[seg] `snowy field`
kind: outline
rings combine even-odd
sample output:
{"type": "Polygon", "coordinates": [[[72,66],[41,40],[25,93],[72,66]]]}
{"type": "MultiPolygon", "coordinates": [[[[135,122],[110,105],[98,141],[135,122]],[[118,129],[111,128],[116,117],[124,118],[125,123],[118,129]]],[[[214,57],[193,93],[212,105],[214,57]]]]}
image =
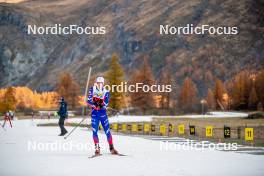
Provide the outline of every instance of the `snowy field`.
{"type": "Polygon", "coordinates": [[[112,175],[123,175],[140,176],[144,175],[159,176],[167,176],[212,175],[257,175],[261,176],[264,175],[264,155],[254,155],[220,151],[205,149],[201,151],[191,150],[161,150],[161,146],[160,141],[146,139],[139,137],[132,137],[120,135],[113,135],[115,146],[120,152],[128,156],[114,156],[110,155],[108,150],[102,145],[106,143],[105,135],[100,134],[102,152],[102,156],[95,158],[87,158],[93,154],[93,146],[91,132],[86,128],[78,128],[73,135],[66,140],[58,136],[60,130],[56,127],[37,127],[35,122],[28,120],[19,120],[13,122],[13,129],[7,127],[6,131],[0,128],[0,155],[1,159],[0,170],[0,176],[26,176],[45,175],[49,176],[58,175],[71,176],[86,175],[103,175],[107,176],[112,175]]]}
{"type": "MultiPolygon", "coordinates": [[[[116,116],[109,118],[109,122],[111,123],[132,122],[148,122],[152,121],[153,116],[138,116],[118,115],[120,116],[116,116]]],[[[39,124],[53,123],[57,123],[58,121],[58,119],[34,119],[34,123],[35,122],[39,124]]],[[[66,123],[78,123],[83,119],[81,118],[68,118],[67,120],[66,118],[66,123]]],[[[91,124],[91,119],[87,117],[84,121],[83,124],[91,124]]]]}
{"type": "MultiPolygon", "coordinates": [[[[122,115],[114,116],[109,118],[109,122],[112,123],[132,122],[150,122],[154,119],[152,118],[239,118],[244,118],[248,116],[249,115],[245,113],[231,112],[211,112],[205,115],[192,115],[172,116],[144,116],[126,115],[122,115]]],[[[35,122],[39,124],[56,123],[58,122],[58,119],[50,118],[52,119],[34,119],[35,122]]],[[[66,123],[78,123],[83,119],[81,118],[68,118],[67,120],[66,118],[66,123]]],[[[86,118],[83,123],[84,124],[91,124],[91,120],[90,118],[86,118]]]]}
{"type": "Polygon", "coordinates": [[[230,112],[226,111],[226,112],[221,111],[217,111],[215,112],[209,112],[204,115],[188,115],[172,116],[162,116],[164,117],[181,118],[243,118],[248,117],[248,114],[247,113],[235,112],[230,112]]]}

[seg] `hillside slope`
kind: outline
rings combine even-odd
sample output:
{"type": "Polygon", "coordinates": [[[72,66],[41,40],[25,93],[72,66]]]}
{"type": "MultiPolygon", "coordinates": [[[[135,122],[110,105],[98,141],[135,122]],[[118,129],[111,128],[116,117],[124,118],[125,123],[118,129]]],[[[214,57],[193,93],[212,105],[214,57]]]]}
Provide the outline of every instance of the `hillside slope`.
{"type": "Polygon", "coordinates": [[[88,66],[92,64],[94,73],[106,71],[107,61],[114,51],[120,55],[122,64],[126,69],[128,73],[139,65],[144,54],[149,56],[152,68],[157,79],[165,65],[169,63],[173,69],[173,78],[179,83],[187,76],[192,77],[200,90],[209,86],[215,76],[224,80],[229,78],[244,68],[255,69],[264,68],[264,19],[263,14],[264,0],[192,0],[188,1],[182,0],[145,0],[141,1],[125,0],[62,0],[30,0],[25,2],[15,3],[0,3],[0,86],[25,85],[38,90],[50,90],[54,88],[58,74],[63,71],[69,71],[77,78],[79,83],[83,84],[88,70],[88,66]],[[208,24],[215,26],[238,26],[240,31],[238,35],[227,36],[199,35],[159,35],[159,24],[169,24],[173,26],[184,26],[189,23],[197,25],[208,24]],[[72,24],[97,26],[107,26],[107,35],[27,35],[27,24],[35,24],[39,26],[57,24],[66,26],[72,24]]]}

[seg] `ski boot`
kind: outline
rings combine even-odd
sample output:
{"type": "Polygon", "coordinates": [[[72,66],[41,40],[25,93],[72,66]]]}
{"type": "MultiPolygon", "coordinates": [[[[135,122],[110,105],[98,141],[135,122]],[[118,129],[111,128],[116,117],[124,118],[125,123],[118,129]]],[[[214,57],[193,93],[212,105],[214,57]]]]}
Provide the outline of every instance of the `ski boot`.
{"type": "Polygon", "coordinates": [[[112,155],[118,155],[120,153],[118,153],[116,149],[115,151],[113,144],[110,144],[109,147],[109,149],[112,155]]]}
{"type": "Polygon", "coordinates": [[[100,147],[99,144],[95,144],[95,155],[97,156],[101,155],[100,151],[100,147]]]}

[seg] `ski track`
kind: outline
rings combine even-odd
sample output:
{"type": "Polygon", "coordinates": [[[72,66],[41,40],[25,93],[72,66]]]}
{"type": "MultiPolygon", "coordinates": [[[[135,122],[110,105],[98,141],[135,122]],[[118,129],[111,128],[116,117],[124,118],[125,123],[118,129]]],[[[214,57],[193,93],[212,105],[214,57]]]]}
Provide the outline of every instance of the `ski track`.
{"type": "MultiPolygon", "coordinates": [[[[114,144],[118,151],[128,156],[114,156],[110,155],[108,149],[103,150],[106,145],[106,138],[103,134],[99,134],[100,142],[103,155],[95,158],[88,158],[93,154],[94,150],[79,150],[75,149],[67,151],[58,150],[52,151],[28,151],[28,141],[33,141],[48,143],[56,142],[63,143],[86,143],[93,147],[92,135],[91,131],[86,128],[79,128],[66,140],[58,136],[59,131],[59,127],[37,127],[36,122],[29,120],[18,120],[13,122],[13,129],[7,126],[5,131],[0,128],[0,155],[1,159],[0,170],[0,176],[29,176],[38,175],[42,176],[59,175],[71,176],[75,175],[79,176],[88,175],[114,175],[141,176],[145,175],[158,176],[160,175],[165,176],[186,176],[199,175],[203,176],[208,175],[264,175],[264,170],[263,165],[264,159],[264,155],[251,155],[243,153],[227,152],[206,149],[201,151],[189,150],[160,150],[160,140],[147,139],[140,137],[133,137],[121,135],[113,135],[114,144]]],[[[68,132],[72,129],[67,126],[68,132]]]]}

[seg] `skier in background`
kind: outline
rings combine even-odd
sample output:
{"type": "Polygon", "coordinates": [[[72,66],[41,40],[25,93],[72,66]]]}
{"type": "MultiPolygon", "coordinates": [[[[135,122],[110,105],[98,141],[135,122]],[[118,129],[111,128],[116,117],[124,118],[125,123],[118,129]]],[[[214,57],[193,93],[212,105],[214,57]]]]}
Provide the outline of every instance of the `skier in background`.
{"type": "Polygon", "coordinates": [[[14,120],[14,112],[10,110],[9,113],[9,117],[10,115],[11,120],[14,120]]]}
{"type": "Polygon", "coordinates": [[[7,120],[8,122],[9,120],[10,127],[12,128],[11,118],[8,110],[4,115],[4,122],[2,126],[4,128],[7,120]]]}
{"type": "Polygon", "coordinates": [[[67,133],[68,133],[64,126],[65,119],[67,118],[67,104],[63,97],[62,96],[59,102],[60,104],[59,112],[58,110],[58,115],[60,116],[58,125],[59,125],[61,132],[59,135],[59,136],[63,136],[67,133]]]}
{"type": "Polygon", "coordinates": [[[34,112],[32,110],[31,115],[33,121],[34,119],[34,112]]]}
{"type": "Polygon", "coordinates": [[[110,130],[109,123],[106,111],[106,107],[108,106],[110,93],[104,87],[104,78],[102,77],[97,77],[94,86],[90,88],[87,103],[92,109],[91,116],[91,121],[93,133],[93,138],[95,146],[95,155],[100,155],[100,151],[98,134],[99,123],[101,123],[108,140],[109,147],[111,154],[118,154],[118,152],[114,149],[112,137],[110,130]]]}
{"type": "Polygon", "coordinates": [[[50,120],[51,113],[49,111],[48,114],[48,120],[50,120]]]}

